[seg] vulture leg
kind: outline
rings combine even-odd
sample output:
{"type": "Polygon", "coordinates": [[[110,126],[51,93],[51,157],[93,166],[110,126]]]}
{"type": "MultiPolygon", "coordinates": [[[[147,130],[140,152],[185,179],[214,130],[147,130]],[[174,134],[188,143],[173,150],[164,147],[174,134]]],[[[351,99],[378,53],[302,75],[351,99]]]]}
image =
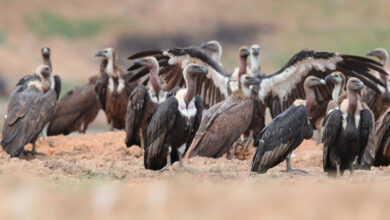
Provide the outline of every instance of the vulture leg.
{"type": "Polygon", "coordinates": [[[307,174],[306,173],[308,172],[303,170],[297,169],[292,169],[291,166],[291,154],[293,153],[290,153],[286,158],[286,170],[282,171],[283,172],[299,173],[307,174]]]}
{"type": "Polygon", "coordinates": [[[183,168],[184,168],[184,165],[182,159],[183,156],[181,152],[178,152],[179,162],[179,166],[183,168]]]}
{"type": "Polygon", "coordinates": [[[172,173],[173,172],[171,164],[171,153],[172,149],[171,146],[169,146],[168,151],[167,158],[167,162],[166,166],[162,168],[159,172],[164,172],[164,171],[169,169],[172,173]]]}
{"type": "Polygon", "coordinates": [[[249,135],[246,139],[246,141],[244,147],[244,151],[246,151],[249,145],[253,140],[254,142],[253,135],[253,130],[250,130],[250,134],[249,135]]]}
{"type": "Polygon", "coordinates": [[[336,161],[336,171],[337,169],[336,177],[341,175],[340,170],[340,162],[336,161]]]}
{"type": "Polygon", "coordinates": [[[45,156],[46,154],[41,152],[37,152],[36,149],[36,145],[34,141],[32,151],[24,151],[29,154],[30,153],[32,155],[38,155],[45,156]]]}
{"type": "Polygon", "coordinates": [[[114,131],[113,122],[112,120],[110,123],[110,131],[114,131]]]}
{"type": "Polygon", "coordinates": [[[145,142],[143,135],[143,131],[141,128],[140,133],[140,142],[141,146],[139,146],[143,149],[145,149],[145,144],[144,140],[145,142]]]}

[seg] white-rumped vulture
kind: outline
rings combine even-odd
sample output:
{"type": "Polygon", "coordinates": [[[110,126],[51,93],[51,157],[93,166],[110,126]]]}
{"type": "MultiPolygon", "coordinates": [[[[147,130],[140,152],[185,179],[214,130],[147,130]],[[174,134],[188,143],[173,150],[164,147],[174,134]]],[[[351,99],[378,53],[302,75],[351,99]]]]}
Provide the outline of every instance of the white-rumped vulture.
{"type": "Polygon", "coordinates": [[[363,81],[353,77],[348,80],[346,89],[347,93],[347,98],[343,99],[338,107],[329,112],[324,122],[324,127],[323,140],[324,144],[323,157],[323,165],[324,171],[328,173],[328,175],[333,176],[343,175],[344,171],[348,168],[351,172],[362,163],[359,160],[363,159],[370,136],[374,128],[374,124],[372,112],[368,109],[364,107],[364,103],[360,99],[360,93],[364,86],[363,81]]]}
{"type": "Polygon", "coordinates": [[[247,65],[247,59],[250,53],[248,47],[244,46],[241,47],[239,52],[240,64],[238,76],[239,80],[238,89],[231,94],[228,98],[223,101],[218,103],[210,108],[205,114],[202,121],[188,152],[188,158],[196,156],[200,156],[217,158],[228,152],[233,143],[239,138],[241,134],[248,130],[253,118],[255,104],[252,98],[251,86],[260,84],[260,79],[246,75],[247,65]]]}
{"type": "Polygon", "coordinates": [[[33,144],[32,154],[36,154],[35,142],[44,127],[51,119],[54,113],[56,102],[56,92],[52,89],[45,93],[43,92],[41,80],[38,75],[34,74],[23,78],[23,82],[14,89],[9,99],[7,113],[3,127],[1,144],[6,152],[12,157],[22,157],[24,150],[24,146],[29,143],[33,144]]]}
{"type": "Polygon", "coordinates": [[[43,64],[50,67],[51,71],[50,73],[46,74],[41,74],[42,80],[42,88],[45,94],[49,89],[54,89],[56,92],[57,96],[57,100],[58,100],[60,95],[61,89],[61,78],[57,75],[52,75],[53,69],[52,65],[51,58],[50,59],[51,52],[50,48],[46,47],[45,47],[41,49],[42,58],[43,60],[43,64]]]}
{"type": "Polygon", "coordinates": [[[260,133],[256,138],[254,145],[258,147],[253,158],[251,169],[252,172],[265,173],[271,168],[286,160],[286,171],[294,171],[291,167],[289,156],[302,142],[305,139],[310,139],[313,134],[313,128],[309,121],[314,108],[317,104],[317,98],[315,92],[315,88],[323,86],[326,84],[324,80],[310,75],[304,82],[304,89],[306,97],[306,100],[298,99],[285,111],[274,118],[260,133]]]}
{"type": "Polygon", "coordinates": [[[148,57],[144,58],[136,59],[133,66],[135,69],[138,66],[144,66],[148,68],[150,72],[150,79],[147,85],[139,84],[133,91],[129,97],[126,116],[126,137],[125,141],[127,148],[133,145],[137,145],[143,148],[145,148],[147,132],[147,129],[151,119],[156,110],[158,106],[166,100],[169,93],[164,90],[164,86],[161,80],[158,75],[159,70],[159,66],[157,60],[153,57],[148,57]]]}
{"type": "MultiPolygon", "coordinates": [[[[271,116],[275,117],[286,109],[297,99],[304,99],[305,95],[303,85],[304,80],[309,76],[315,76],[323,79],[332,72],[337,71],[343,72],[346,77],[356,77],[360,79],[369,87],[378,92],[383,85],[382,81],[369,73],[371,71],[377,71],[384,74],[387,74],[382,65],[376,61],[363,57],[326,52],[319,52],[303,50],[293,56],[281,69],[270,75],[260,76],[261,81],[258,92],[259,100],[267,106],[270,110],[271,116]]],[[[196,94],[201,96],[205,108],[207,109],[213,105],[223,100],[229,96],[231,77],[224,69],[201,49],[197,47],[186,47],[184,48],[179,48],[141,52],[133,55],[129,58],[136,58],[148,56],[155,56],[159,63],[160,67],[159,75],[167,85],[167,90],[174,88],[176,86],[183,86],[184,81],[181,69],[188,63],[196,63],[206,67],[209,71],[208,75],[199,78],[198,84],[196,90],[196,94]]],[[[317,130],[321,128],[320,118],[325,115],[327,104],[330,99],[333,87],[329,85],[315,89],[318,106],[313,113],[312,122],[317,130]]],[[[134,79],[144,78],[145,83],[148,79],[148,69],[140,69],[134,73],[134,79]]]]}
{"type": "MultiPolygon", "coordinates": [[[[385,85],[384,90],[379,93],[376,92],[369,88],[365,87],[362,92],[362,99],[370,108],[374,113],[376,121],[390,106],[390,104],[389,79],[387,75],[378,73],[379,72],[375,72],[376,76],[380,78],[385,85]]],[[[367,56],[373,56],[378,58],[380,63],[384,66],[386,70],[389,70],[385,67],[387,67],[388,59],[388,52],[383,48],[377,48],[367,53],[367,56]]]]}
{"type": "Polygon", "coordinates": [[[196,83],[199,75],[207,74],[207,68],[194,64],[189,64],[184,69],[183,73],[186,85],[186,89],[180,89],[175,96],[170,97],[159,106],[152,118],[147,130],[147,144],[144,156],[144,165],[146,169],[157,170],[163,169],[164,167],[169,168],[173,162],[179,160],[182,167],[182,158],[192,141],[195,134],[201,122],[202,116],[202,102],[200,96],[195,96],[196,83]]]}
{"type": "Polygon", "coordinates": [[[100,67],[100,76],[96,84],[95,89],[99,97],[102,107],[105,112],[111,130],[116,129],[125,129],[126,113],[128,96],[129,96],[138,83],[134,82],[128,83],[125,79],[125,74],[121,67],[117,66],[117,54],[113,48],[107,48],[95,54],[95,56],[99,57],[103,57],[100,67]]]}
{"type": "Polygon", "coordinates": [[[101,107],[100,102],[97,95],[95,91],[95,86],[98,76],[93,76],[89,78],[89,83],[85,85],[76,87],[71,90],[64,95],[57,104],[55,112],[53,119],[50,123],[47,130],[47,135],[49,136],[62,134],[67,135],[72,132],[85,133],[87,129],[89,124],[96,118],[101,107]]]}

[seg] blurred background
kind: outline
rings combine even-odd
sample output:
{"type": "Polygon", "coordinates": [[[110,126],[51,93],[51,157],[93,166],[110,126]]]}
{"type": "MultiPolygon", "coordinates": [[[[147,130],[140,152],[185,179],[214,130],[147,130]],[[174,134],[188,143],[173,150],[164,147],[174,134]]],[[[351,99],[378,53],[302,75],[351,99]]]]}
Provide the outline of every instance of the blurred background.
{"type": "MultiPolygon", "coordinates": [[[[230,0],[206,0],[192,1],[170,0],[143,0],[121,1],[86,0],[82,1],[74,0],[61,1],[55,0],[0,0],[0,75],[6,79],[8,91],[12,89],[15,83],[20,77],[34,72],[37,65],[41,64],[40,47],[51,46],[54,73],[62,77],[63,84],[62,95],[73,87],[87,82],[88,77],[99,72],[99,60],[93,56],[97,50],[107,47],[114,47],[118,51],[121,65],[125,68],[129,67],[128,56],[141,50],[167,48],[179,46],[198,45],[206,41],[214,39],[221,41],[224,50],[222,64],[231,71],[237,64],[237,50],[242,45],[260,44],[262,51],[262,70],[266,73],[272,73],[282,66],[292,55],[302,49],[324,50],[363,55],[370,49],[377,47],[387,47],[390,42],[389,13],[390,1],[384,0],[367,1],[363,0],[340,0],[322,1],[300,0],[259,1],[255,0],[236,1],[230,0]]],[[[101,114],[92,127],[106,126],[101,114]]]]}

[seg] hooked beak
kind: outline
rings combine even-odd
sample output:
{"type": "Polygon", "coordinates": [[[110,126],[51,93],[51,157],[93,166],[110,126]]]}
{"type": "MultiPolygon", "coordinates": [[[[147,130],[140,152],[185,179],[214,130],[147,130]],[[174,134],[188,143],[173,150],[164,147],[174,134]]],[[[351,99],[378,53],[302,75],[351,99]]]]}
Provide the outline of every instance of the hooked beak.
{"type": "Polygon", "coordinates": [[[357,89],[358,88],[360,90],[362,90],[364,87],[365,86],[363,82],[359,82],[358,85],[357,89]]]}
{"type": "Polygon", "coordinates": [[[249,85],[256,85],[260,84],[261,80],[256,77],[252,77],[248,79],[247,82],[249,85]]]}
{"type": "Polygon", "coordinates": [[[252,50],[252,54],[256,56],[258,56],[260,53],[260,48],[253,48],[252,50]]]}
{"type": "Polygon", "coordinates": [[[50,73],[50,68],[46,67],[41,69],[41,74],[44,76],[49,76],[51,72],[50,73]]]}
{"type": "Polygon", "coordinates": [[[328,75],[325,77],[325,81],[329,83],[334,83],[334,75],[328,75]]]}
{"type": "Polygon", "coordinates": [[[50,49],[46,47],[42,49],[42,54],[46,56],[48,56],[50,54],[49,50],[50,49]]]}
{"type": "Polygon", "coordinates": [[[203,49],[206,49],[208,47],[208,43],[202,43],[200,47],[203,49]]]}
{"type": "Polygon", "coordinates": [[[326,81],[322,79],[320,81],[321,86],[322,85],[326,85],[326,81]]]}
{"type": "Polygon", "coordinates": [[[250,55],[250,51],[247,49],[243,50],[242,50],[240,55],[243,57],[246,57],[250,55]]]}
{"type": "Polygon", "coordinates": [[[104,51],[100,51],[96,53],[95,56],[96,57],[106,57],[104,53],[104,51]]]}
{"type": "Polygon", "coordinates": [[[199,72],[198,73],[206,75],[208,74],[208,69],[206,67],[200,66],[199,67],[199,72]]]}
{"type": "Polygon", "coordinates": [[[366,55],[367,56],[374,56],[374,51],[368,51],[366,55]]]}

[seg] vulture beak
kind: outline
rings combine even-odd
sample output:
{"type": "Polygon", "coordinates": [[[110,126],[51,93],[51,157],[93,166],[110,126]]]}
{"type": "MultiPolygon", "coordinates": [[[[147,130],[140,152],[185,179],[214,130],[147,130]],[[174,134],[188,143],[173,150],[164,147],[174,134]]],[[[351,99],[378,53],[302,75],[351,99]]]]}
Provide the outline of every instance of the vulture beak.
{"type": "Polygon", "coordinates": [[[325,79],[326,82],[330,83],[334,83],[335,78],[334,75],[327,75],[325,79]]]}
{"type": "Polygon", "coordinates": [[[249,49],[243,49],[242,51],[241,49],[240,56],[242,57],[246,57],[250,55],[250,53],[249,49]]]}
{"type": "Polygon", "coordinates": [[[141,59],[137,59],[135,60],[134,61],[134,65],[139,67],[140,66],[144,65],[143,64],[143,60],[141,59]]]}
{"type": "Polygon", "coordinates": [[[199,71],[196,72],[202,74],[207,75],[208,73],[208,69],[206,67],[200,66],[199,67],[199,71]]]}
{"type": "Polygon", "coordinates": [[[357,86],[358,90],[362,90],[364,87],[364,83],[363,82],[359,82],[357,86]]]}
{"type": "Polygon", "coordinates": [[[256,77],[250,77],[247,81],[248,84],[251,85],[256,85],[260,84],[261,80],[256,77]]]}
{"type": "Polygon", "coordinates": [[[258,56],[260,53],[260,48],[252,48],[252,54],[256,56],[258,56]]]}
{"type": "Polygon", "coordinates": [[[43,67],[40,72],[41,74],[41,75],[45,76],[45,77],[50,75],[51,72],[50,67],[43,67]]]}
{"type": "Polygon", "coordinates": [[[45,47],[43,48],[42,49],[42,54],[46,56],[47,56],[51,53],[50,52],[49,48],[45,47]]]}
{"type": "Polygon", "coordinates": [[[202,43],[200,47],[203,49],[206,49],[208,47],[208,43],[202,43]]]}
{"type": "Polygon", "coordinates": [[[322,85],[326,85],[326,81],[322,79],[320,81],[321,86],[322,85]]]}
{"type": "Polygon", "coordinates": [[[368,51],[366,55],[367,56],[376,56],[374,55],[375,51],[368,51]]]}
{"type": "Polygon", "coordinates": [[[106,57],[105,53],[103,52],[105,51],[100,51],[96,53],[95,56],[96,57],[106,57]]]}

